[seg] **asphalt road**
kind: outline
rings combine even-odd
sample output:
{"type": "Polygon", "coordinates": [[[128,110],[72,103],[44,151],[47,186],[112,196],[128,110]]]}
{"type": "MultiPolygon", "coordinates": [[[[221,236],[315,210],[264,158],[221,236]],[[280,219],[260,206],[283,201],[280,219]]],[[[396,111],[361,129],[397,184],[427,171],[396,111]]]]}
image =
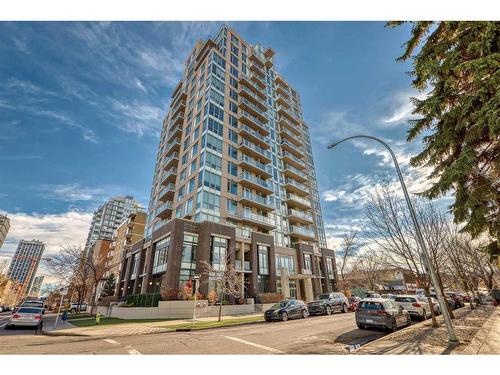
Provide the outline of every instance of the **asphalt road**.
{"type": "Polygon", "coordinates": [[[319,316],[285,322],[262,323],[190,332],[177,332],[104,338],[70,337],[35,335],[31,333],[3,336],[0,345],[0,354],[347,354],[346,346],[357,344],[362,344],[386,335],[386,331],[360,330],[356,327],[353,313],[341,313],[330,316],[319,316]]]}

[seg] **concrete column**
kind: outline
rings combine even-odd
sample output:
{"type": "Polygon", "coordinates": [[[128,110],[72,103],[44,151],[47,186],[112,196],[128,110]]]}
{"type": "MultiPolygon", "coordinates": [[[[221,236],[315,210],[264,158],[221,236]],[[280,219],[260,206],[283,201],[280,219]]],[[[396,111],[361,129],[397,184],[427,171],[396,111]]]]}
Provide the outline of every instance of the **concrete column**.
{"type": "Polygon", "coordinates": [[[132,258],[131,256],[126,259],[125,278],[122,294],[122,296],[126,297],[129,293],[128,292],[128,286],[130,281],[131,267],[132,262],[132,258]]]}
{"type": "Polygon", "coordinates": [[[314,300],[313,290],[312,285],[312,280],[311,278],[307,278],[305,279],[304,280],[305,302],[309,302],[314,300]]]}
{"type": "Polygon", "coordinates": [[[150,279],[151,279],[152,265],[152,255],[153,246],[151,245],[147,247],[145,255],[145,259],[144,261],[146,265],[146,270],[145,275],[143,279],[141,290],[140,292],[143,294],[148,292],[150,279]]]}
{"type": "Polygon", "coordinates": [[[281,267],[280,272],[281,283],[282,293],[285,298],[290,298],[289,278],[288,269],[285,267],[281,267]]]}

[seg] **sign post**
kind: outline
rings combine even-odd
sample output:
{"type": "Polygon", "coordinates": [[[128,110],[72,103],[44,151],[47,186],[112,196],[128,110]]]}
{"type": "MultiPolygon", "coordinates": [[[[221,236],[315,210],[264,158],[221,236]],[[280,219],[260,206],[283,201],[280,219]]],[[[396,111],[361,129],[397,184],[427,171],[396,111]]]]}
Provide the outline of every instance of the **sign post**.
{"type": "Polygon", "coordinates": [[[194,302],[193,315],[193,319],[192,323],[193,327],[194,327],[196,316],[196,307],[198,290],[199,284],[200,276],[201,275],[197,274],[193,276],[193,280],[195,283],[194,302]]]}
{"type": "Polygon", "coordinates": [[[61,298],[58,310],[58,313],[56,317],[54,328],[58,327],[57,326],[58,321],[62,305],[64,298],[67,294],[68,293],[68,289],[66,288],[61,288],[59,289],[61,296],[61,298]]]}

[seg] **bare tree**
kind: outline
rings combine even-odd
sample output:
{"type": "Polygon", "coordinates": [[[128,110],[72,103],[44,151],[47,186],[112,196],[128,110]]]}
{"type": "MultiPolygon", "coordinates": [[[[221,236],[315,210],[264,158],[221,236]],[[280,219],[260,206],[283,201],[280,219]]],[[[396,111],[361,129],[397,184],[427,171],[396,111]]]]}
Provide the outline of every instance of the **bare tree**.
{"type": "Polygon", "coordinates": [[[380,254],[377,254],[373,249],[369,249],[362,253],[364,254],[359,255],[358,262],[356,266],[356,272],[360,274],[363,283],[367,286],[370,291],[376,291],[379,280],[379,272],[383,266],[383,262],[381,261],[380,254]]]}
{"type": "Polygon", "coordinates": [[[359,247],[359,243],[357,239],[357,231],[353,231],[344,234],[339,249],[336,253],[337,261],[337,267],[339,271],[341,282],[341,287],[346,295],[348,288],[348,280],[351,273],[356,267],[359,261],[356,255],[357,255],[359,247]]]}
{"type": "MultiPolygon", "coordinates": [[[[384,187],[372,194],[365,210],[367,219],[366,226],[367,233],[375,244],[384,262],[393,267],[406,269],[412,273],[419,284],[425,291],[431,311],[433,325],[437,325],[434,312],[433,303],[430,296],[430,278],[419,248],[414,226],[409,212],[404,202],[393,194],[388,188],[384,187]]],[[[429,202],[416,202],[415,206],[419,219],[422,224],[422,231],[430,249],[431,262],[441,265],[444,240],[439,236],[446,236],[446,233],[440,234],[443,218],[436,212],[436,208],[429,202]]]]}
{"type": "Polygon", "coordinates": [[[231,296],[236,297],[241,295],[244,287],[241,282],[240,272],[238,273],[231,261],[232,256],[232,252],[230,249],[222,259],[215,260],[212,262],[202,262],[203,266],[203,273],[208,276],[208,284],[212,282],[220,302],[218,321],[222,321],[222,305],[226,296],[231,296]]]}

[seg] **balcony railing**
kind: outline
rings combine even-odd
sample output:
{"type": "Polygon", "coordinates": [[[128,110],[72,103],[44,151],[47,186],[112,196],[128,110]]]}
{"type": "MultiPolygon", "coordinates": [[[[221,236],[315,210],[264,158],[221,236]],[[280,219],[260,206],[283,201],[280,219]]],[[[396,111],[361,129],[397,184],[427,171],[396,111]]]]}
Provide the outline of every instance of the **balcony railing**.
{"type": "Polygon", "coordinates": [[[285,184],[293,185],[293,186],[302,191],[308,193],[309,191],[308,187],[305,185],[298,182],[293,179],[289,178],[285,178],[285,184]]]}
{"type": "Polygon", "coordinates": [[[264,149],[261,147],[243,138],[240,142],[240,147],[243,146],[248,148],[261,155],[265,157],[266,159],[271,160],[271,155],[269,151],[264,149]]]}
{"type": "Polygon", "coordinates": [[[289,158],[299,165],[303,167],[301,168],[305,168],[305,162],[301,159],[294,155],[286,151],[284,151],[282,155],[284,156],[282,157],[287,157],[289,158]]]}
{"type": "Polygon", "coordinates": [[[161,179],[161,183],[162,183],[171,178],[177,174],[177,168],[174,167],[166,171],[165,172],[161,179]]]}
{"type": "Polygon", "coordinates": [[[312,271],[311,269],[307,269],[303,268],[301,271],[303,272],[300,272],[304,275],[312,275],[312,271]]]}
{"type": "Polygon", "coordinates": [[[245,93],[249,96],[251,97],[265,109],[267,108],[267,103],[258,95],[247,87],[248,86],[241,85],[240,88],[240,93],[244,92],[245,93]]]}
{"type": "Polygon", "coordinates": [[[243,154],[241,154],[239,158],[240,163],[245,163],[254,167],[258,170],[269,176],[272,176],[272,168],[268,165],[261,162],[247,155],[243,154]]]}
{"type": "Polygon", "coordinates": [[[311,238],[315,238],[315,235],[314,230],[310,229],[306,227],[299,226],[293,225],[291,225],[289,226],[290,234],[297,234],[302,236],[311,238]]]}
{"type": "Polygon", "coordinates": [[[167,167],[176,159],[179,159],[179,156],[178,152],[175,152],[172,154],[164,160],[163,164],[166,168],[167,167]]]}
{"type": "Polygon", "coordinates": [[[255,130],[244,124],[240,124],[239,127],[240,131],[244,131],[251,135],[257,139],[264,144],[268,145],[269,143],[269,139],[265,136],[263,135],[259,132],[255,130]]]}
{"type": "Polygon", "coordinates": [[[235,269],[241,271],[249,271],[251,270],[250,266],[250,262],[248,261],[235,260],[235,269]]]}
{"type": "Polygon", "coordinates": [[[240,119],[243,118],[250,122],[252,124],[257,126],[266,132],[267,135],[269,132],[266,127],[265,123],[258,118],[256,117],[244,110],[241,110],[240,113],[240,119]]]}
{"type": "Polygon", "coordinates": [[[174,193],[175,191],[175,185],[172,183],[170,183],[167,185],[159,191],[158,196],[161,200],[163,198],[170,193],[174,193]]]}
{"type": "Polygon", "coordinates": [[[161,205],[157,207],[156,212],[155,210],[156,215],[160,215],[160,214],[165,212],[166,211],[170,211],[172,208],[172,202],[168,201],[170,202],[166,202],[161,205]]]}
{"type": "Polygon", "coordinates": [[[307,207],[311,207],[311,202],[308,200],[304,198],[297,196],[298,195],[288,193],[286,196],[287,198],[287,200],[291,200],[299,203],[307,207]]]}
{"type": "Polygon", "coordinates": [[[246,219],[266,226],[274,227],[275,223],[274,219],[265,216],[252,212],[243,210],[238,213],[237,216],[242,219],[246,219]]]}
{"type": "Polygon", "coordinates": [[[300,170],[290,165],[285,163],[284,168],[285,171],[288,170],[292,172],[298,176],[304,179],[305,180],[307,180],[307,174],[300,170]]]}
{"type": "Polygon", "coordinates": [[[248,172],[243,172],[241,173],[240,174],[240,178],[243,179],[244,179],[253,183],[261,186],[269,190],[271,190],[270,184],[265,180],[257,177],[248,172]]]}
{"type": "Polygon", "coordinates": [[[236,227],[236,237],[250,239],[251,237],[251,232],[253,232],[249,229],[236,227]]]}
{"type": "Polygon", "coordinates": [[[293,216],[301,218],[307,221],[313,221],[313,218],[311,214],[307,212],[293,209],[289,209],[288,212],[288,214],[289,216],[293,216]]]}
{"type": "Polygon", "coordinates": [[[248,191],[244,191],[240,194],[240,198],[243,199],[249,200],[264,206],[273,206],[273,201],[271,197],[265,197],[254,194],[248,191]]]}

